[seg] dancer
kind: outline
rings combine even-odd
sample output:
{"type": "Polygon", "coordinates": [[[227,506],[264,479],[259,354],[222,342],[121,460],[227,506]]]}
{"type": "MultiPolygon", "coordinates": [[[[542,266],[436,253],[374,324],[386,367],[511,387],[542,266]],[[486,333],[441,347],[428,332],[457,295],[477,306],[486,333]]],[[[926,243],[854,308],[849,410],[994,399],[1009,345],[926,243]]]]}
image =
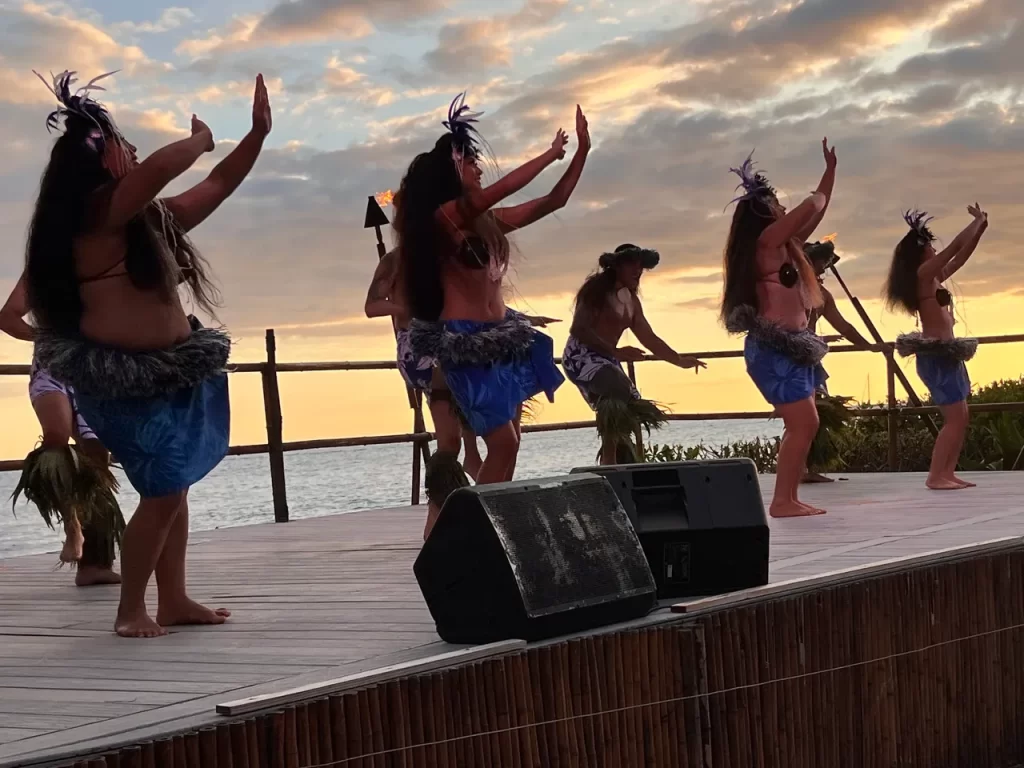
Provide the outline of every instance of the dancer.
{"type": "Polygon", "coordinates": [[[660,260],[659,252],[625,243],[599,257],[599,269],[588,277],[575,297],[573,321],[563,355],[563,367],[567,378],[579,388],[584,398],[597,414],[597,430],[601,439],[600,464],[632,463],[642,461],[633,438],[639,429],[659,428],[665,421],[665,413],[652,401],[643,399],[622,368],[621,361],[637,361],[644,358],[644,350],[628,346],[618,347],[621,336],[628,328],[655,357],[683,368],[699,369],[707,366],[698,359],[677,353],[653,331],[644,314],[639,294],[639,286],[643,271],[655,268],[660,260]]]}
{"type": "MultiPolygon", "coordinates": [[[[553,362],[553,340],[533,328],[525,317],[506,308],[502,292],[503,277],[508,268],[510,247],[506,234],[530,224],[564,206],[580,178],[590,146],[586,120],[578,106],[576,118],[579,147],[567,170],[549,194],[514,207],[494,208],[500,202],[524,187],[549,165],[564,157],[568,137],[559,129],[550,149],[487,187],[481,186],[481,141],[474,125],[479,115],[468,111],[462,94],[451,103],[445,133],[430,152],[418,156],[411,165],[401,185],[401,202],[396,219],[404,284],[412,321],[410,328],[413,353],[437,360],[432,387],[432,412],[453,412],[484,441],[488,452],[478,473],[479,484],[511,480],[519,447],[518,425],[523,403],[543,391],[550,400],[564,379],[553,362]]],[[[457,463],[457,445],[442,446],[440,442],[427,473],[427,495],[438,509],[451,490],[466,482],[457,463]]]]}
{"type": "MultiPolygon", "coordinates": [[[[116,498],[117,482],[109,468],[109,454],[76,409],[71,391],[52,377],[34,361],[30,372],[29,397],[42,429],[41,444],[26,457],[21,478],[13,496],[15,502],[22,493],[35,503],[47,525],[53,529],[55,518],[64,528],[65,539],[59,561],[77,568],[75,583],[79,587],[120,583],[120,577],[113,569],[115,549],[126,526],[116,498]]],[[[22,274],[0,312],[0,330],[19,340],[34,341],[35,329],[24,319],[29,313],[25,278],[22,274]]]]}
{"type": "Polygon", "coordinates": [[[799,502],[798,491],[808,452],[820,424],[815,405],[815,390],[824,383],[824,370],[820,364],[828,349],[824,341],[808,328],[808,314],[823,307],[821,288],[802,247],[824,216],[835,184],[836,152],[829,149],[826,138],[822,145],[826,168],[817,190],[788,213],[763,173],[755,172],[751,154],[739,169],[732,169],[739,177],[744,194],[737,199],[724,258],[724,291],[721,316],[730,333],[746,333],[744,356],[748,374],[768,402],[774,406],[785,422],[784,436],[779,449],[775,490],[769,513],[776,518],[824,514],[824,510],[799,502]]]}
{"type": "Polygon", "coordinates": [[[931,220],[925,213],[916,211],[906,213],[904,218],[910,229],[896,247],[884,292],[888,306],[919,316],[921,331],[898,336],[895,348],[902,357],[916,355],[917,373],[930,392],[932,401],[941,411],[944,422],[935,442],[926,487],[933,490],[959,490],[976,485],[956,477],[955,471],[966,434],[969,418],[967,402],[971,386],[965,363],[974,357],[978,343],[974,338],[955,338],[952,295],[942,284],[960,269],[972,255],[988,226],[988,215],[976,203],[967,209],[973,218],[971,223],[957,235],[947,248],[937,253],[933,246],[935,238],[928,225],[931,220]]]}
{"type": "MultiPolygon", "coordinates": [[[[837,464],[838,450],[831,436],[853,417],[846,406],[852,398],[830,395],[827,385],[828,375],[822,366],[823,380],[816,392],[816,408],[819,418],[819,428],[809,450],[807,466],[801,482],[811,484],[830,483],[835,481],[822,473],[837,464]]],[[[822,307],[809,311],[808,330],[815,334],[818,320],[823,318],[844,338],[857,348],[870,349],[871,345],[841,313],[831,293],[824,285],[824,273],[840,260],[833,241],[825,241],[804,244],[804,250],[816,274],[823,300],[822,307]]]]}
{"type": "Polygon", "coordinates": [[[210,129],[193,115],[191,136],[159,149],[141,163],[105,108],[90,98],[96,79],[72,94],[73,72],[54,77],[52,91],[60,106],[47,119],[48,128],[64,127],[44,172],[29,235],[26,272],[29,303],[38,324],[34,350],[39,364],[75,390],[75,401],[87,422],[120,463],[141,500],[126,529],[122,549],[122,589],[114,631],[125,637],[152,637],[165,634],[167,625],[223,623],[230,612],[202,607],[187,596],[185,561],[188,532],[188,489],[220,463],[227,451],[230,419],[226,367],[231,341],[225,332],[205,328],[183,311],[177,288],[183,277],[195,302],[213,315],[219,297],[207,274],[208,267],[186,234],[210,215],[234,191],[252,168],[271,128],[271,110],[261,75],[256,81],[251,130],[201,183],[179,195],[158,201],[160,191],[215,146],[210,129]],[[144,594],[154,570],[159,591],[156,621],[148,614],[144,594]]]}

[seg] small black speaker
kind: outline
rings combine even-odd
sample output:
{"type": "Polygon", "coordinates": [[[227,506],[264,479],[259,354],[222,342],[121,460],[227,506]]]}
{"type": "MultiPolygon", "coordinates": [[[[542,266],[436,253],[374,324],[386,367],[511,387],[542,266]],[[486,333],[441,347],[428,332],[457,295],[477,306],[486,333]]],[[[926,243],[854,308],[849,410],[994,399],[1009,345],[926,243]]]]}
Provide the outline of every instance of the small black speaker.
{"type": "Polygon", "coordinates": [[[441,638],[449,643],[478,644],[510,639],[540,640],[643,617],[656,605],[654,579],[632,524],[607,480],[592,475],[581,474],[550,479],[520,481],[459,489],[449,496],[432,531],[414,564],[415,575],[441,638]]]}
{"type": "Polygon", "coordinates": [[[608,479],[636,530],[656,581],[658,599],[720,594],[767,584],[769,574],[769,529],[754,463],[748,459],[719,460],[593,467],[574,469],[573,473],[597,474],[608,479]]]}

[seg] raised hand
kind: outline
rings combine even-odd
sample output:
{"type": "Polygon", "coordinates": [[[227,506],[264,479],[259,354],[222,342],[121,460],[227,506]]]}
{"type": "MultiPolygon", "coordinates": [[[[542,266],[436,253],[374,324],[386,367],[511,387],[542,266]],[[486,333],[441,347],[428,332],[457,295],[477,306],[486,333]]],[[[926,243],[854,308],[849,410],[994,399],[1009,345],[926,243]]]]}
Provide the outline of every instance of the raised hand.
{"type": "Polygon", "coordinates": [[[191,132],[192,136],[198,136],[202,135],[205,140],[204,145],[204,151],[209,152],[213,150],[215,145],[211,129],[193,113],[191,125],[191,132]]]}
{"type": "Polygon", "coordinates": [[[535,316],[529,318],[531,325],[535,327],[546,328],[549,324],[554,323],[563,322],[559,319],[542,316],[535,316]]]}
{"type": "Polygon", "coordinates": [[[253,130],[263,136],[268,135],[272,128],[272,115],[263,75],[259,74],[256,80],[252,114],[253,130]]]}
{"type": "Polygon", "coordinates": [[[588,122],[579,104],[577,104],[576,117],[576,129],[579,146],[580,151],[589,151],[591,144],[588,122]]]}
{"type": "Polygon", "coordinates": [[[822,148],[827,169],[835,169],[837,165],[837,159],[834,146],[830,149],[828,145],[828,140],[826,136],[822,143],[822,148]]]}
{"type": "Polygon", "coordinates": [[[555,138],[552,143],[551,148],[554,153],[557,160],[560,160],[564,158],[566,151],[566,146],[568,142],[568,135],[560,128],[557,133],[555,138]]]}
{"type": "Polygon", "coordinates": [[[987,212],[982,211],[979,204],[976,201],[973,205],[969,205],[967,209],[970,214],[973,218],[987,222],[987,212]]]}

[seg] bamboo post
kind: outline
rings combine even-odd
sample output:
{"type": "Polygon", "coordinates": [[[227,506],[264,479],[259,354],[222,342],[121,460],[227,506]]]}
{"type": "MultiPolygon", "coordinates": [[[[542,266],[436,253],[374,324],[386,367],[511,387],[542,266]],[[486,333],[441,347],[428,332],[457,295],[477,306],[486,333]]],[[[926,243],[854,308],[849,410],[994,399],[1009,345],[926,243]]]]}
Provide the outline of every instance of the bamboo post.
{"type": "Polygon", "coordinates": [[[898,420],[895,387],[897,369],[892,349],[887,349],[885,354],[887,369],[887,403],[888,411],[887,418],[888,440],[888,465],[889,471],[895,472],[898,467],[898,420]]]}
{"type": "MultiPolygon", "coordinates": [[[[642,462],[644,459],[644,448],[642,428],[638,426],[635,431],[635,435],[638,459],[642,462]]],[[[629,379],[635,388],[637,385],[635,367],[634,362],[628,360],[627,365],[629,379]]]]}
{"type": "Polygon", "coordinates": [[[283,447],[283,420],[277,376],[276,349],[276,341],[273,329],[266,329],[266,340],[267,362],[262,373],[263,391],[268,442],[268,448],[274,507],[275,522],[281,523],[289,521],[289,513],[287,504],[283,447]]]}
{"type": "MultiPolygon", "coordinates": [[[[411,490],[411,506],[417,506],[420,502],[421,470],[421,450],[422,452],[422,462],[424,466],[429,459],[429,447],[425,442],[415,441],[413,445],[411,490]]],[[[409,391],[414,413],[413,424],[413,432],[417,434],[425,432],[425,425],[422,410],[422,392],[413,392],[410,387],[409,391]]]]}

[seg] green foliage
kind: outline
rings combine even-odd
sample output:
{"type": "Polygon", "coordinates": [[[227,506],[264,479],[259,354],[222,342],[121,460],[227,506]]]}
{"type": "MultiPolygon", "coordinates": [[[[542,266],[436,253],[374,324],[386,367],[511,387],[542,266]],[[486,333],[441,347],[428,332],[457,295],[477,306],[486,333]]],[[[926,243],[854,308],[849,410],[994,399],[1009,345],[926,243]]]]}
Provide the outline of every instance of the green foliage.
{"type": "MultiPolygon", "coordinates": [[[[818,401],[822,429],[812,449],[811,466],[819,471],[878,472],[888,471],[889,434],[887,415],[854,416],[846,411],[850,398],[833,398],[818,401]]],[[[1024,470],[1024,412],[1004,411],[973,414],[959,464],[963,470],[1024,470]]],[[[645,449],[645,461],[657,462],[745,457],[754,460],[759,472],[775,472],[779,438],[738,441],[722,446],[708,446],[703,443],[691,447],[651,445],[645,449]]],[[[928,471],[934,440],[927,426],[925,417],[913,415],[899,417],[897,436],[898,471],[928,471]]],[[[972,404],[1024,402],[1024,378],[994,382],[975,389],[968,401],[972,404]]],[[[941,426],[941,417],[936,417],[936,426],[941,426]]],[[[860,408],[872,408],[870,403],[860,408]]]]}

